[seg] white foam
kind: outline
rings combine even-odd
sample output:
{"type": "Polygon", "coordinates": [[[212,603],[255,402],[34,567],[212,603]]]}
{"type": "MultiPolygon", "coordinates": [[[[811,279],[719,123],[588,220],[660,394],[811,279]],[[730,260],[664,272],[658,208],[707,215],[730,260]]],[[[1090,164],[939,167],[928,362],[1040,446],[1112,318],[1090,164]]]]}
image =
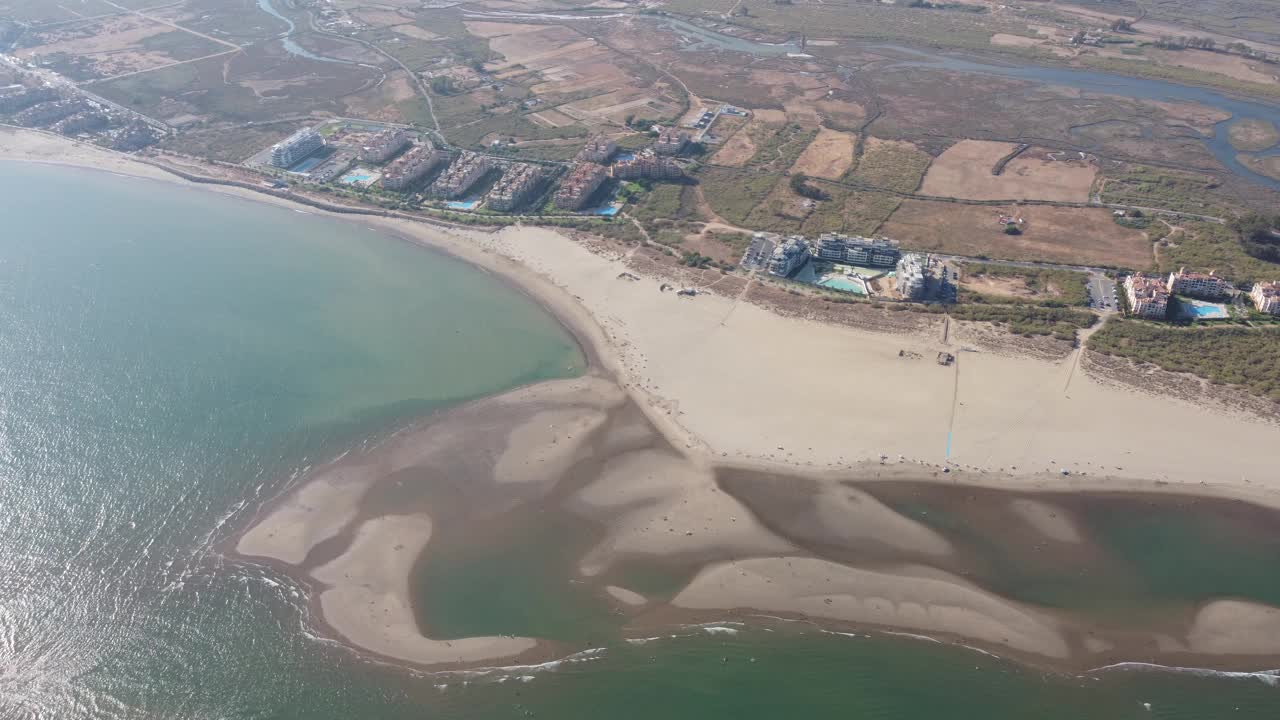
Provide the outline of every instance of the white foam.
{"type": "Polygon", "coordinates": [[[1088,670],[1085,674],[1090,674],[1116,670],[1167,672],[1188,674],[1204,677],[1227,678],[1243,678],[1256,679],[1271,687],[1280,687],[1280,669],[1252,671],[1226,671],[1203,668],[1195,668],[1163,665],[1140,662],[1121,662],[1088,670]]]}
{"type": "MultiPolygon", "coordinates": [[[[637,645],[643,645],[653,641],[664,639],[660,635],[659,637],[639,638],[630,638],[625,640],[628,644],[637,645]]],[[[678,636],[669,636],[673,638],[678,636]]]]}
{"type": "Polygon", "coordinates": [[[936,638],[928,636],[898,631],[882,631],[888,635],[902,637],[942,644],[942,641],[936,638]]]}
{"type": "Polygon", "coordinates": [[[735,635],[739,632],[738,629],[721,626],[705,626],[701,629],[708,634],[720,634],[735,635]]]}

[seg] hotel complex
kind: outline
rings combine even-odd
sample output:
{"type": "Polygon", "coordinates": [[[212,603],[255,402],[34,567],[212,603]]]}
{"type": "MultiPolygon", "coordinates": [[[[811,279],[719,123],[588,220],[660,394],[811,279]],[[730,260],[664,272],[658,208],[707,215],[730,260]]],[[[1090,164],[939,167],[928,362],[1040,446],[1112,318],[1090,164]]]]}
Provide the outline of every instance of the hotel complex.
{"type": "Polygon", "coordinates": [[[398,191],[406,189],[425,176],[447,159],[447,155],[438,149],[427,139],[422,144],[414,147],[385,167],[381,183],[386,189],[398,191]]]}
{"type": "Polygon", "coordinates": [[[857,236],[848,236],[836,233],[825,233],[819,237],[817,255],[820,259],[832,262],[874,267],[893,267],[898,261],[902,253],[896,244],[886,239],[873,239],[857,236]]]}
{"type": "Polygon", "coordinates": [[[617,147],[616,142],[611,139],[605,138],[601,136],[597,136],[592,138],[580,152],[577,156],[577,160],[585,162],[591,162],[601,164],[606,163],[615,151],[617,147]]]}
{"type": "Polygon", "coordinates": [[[564,178],[558,191],[555,196],[555,203],[558,208],[569,210],[580,210],[606,179],[607,175],[605,168],[599,164],[584,162],[577,164],[571,172],[564,178]]]}
{"type": "Polygon", "coordinates": [[[1170,293],[1210,299],[1216,299],[1229,295],[1232,289],[1231,284],[1213,272],[1207,273],[1189,272],[1184,268],[1180,268],[1177,272],[1170,274],[1167,283],[1167,289],[1170,293]]]}
{"type": "Polygon", "coordinates": [[[411,142],[411,137],[407,131],[397,128],[384,131],[375,136],[365,145],[360,148],[359,157],[360,161],[382,164],[407,147],[411,142]]]}
{"type": "Polygon", "coordinates": [[[463,151],[457,160],[448,167],[435,181],[429,188],[430,194],[447,199],[454,199],[463,195],[492,168],[492,162],[488,157],[469,151],[463,151]]]}
{"type": "Polygon", "coordinates": [[[278,144],[272,146],[270,154],[271,164],[279,168],[287,169],[326,145],[325,140],[320,134],[308,129],[303,129],[278,144]]]}
{"type": "Polygon", "coordinates": [[[1249,295],[1258,311],[1275,315],[1280,315],[1280,281],[1256,282],[1249,295]]]}
{"type": "Polygon", "coordinates": [[[1164,319],[1167,315],[1170,294],[1167,286],[1158,279],[1138,274],[1134,274],[1127,277],[1124,282],[1127,297],[1132,315],[1152,319],[1164,319]]]}
{"type": "Polygon", "coordinates": [[[492,209],[507,212],[527,201],[543,177],[543,170],[539,165],[520,163],[511,166],[493,186],[488,194],[487,206],[492,209]]]}
{"type": "Polygon", "coordinates": [[[615,178],[628,180],[633,179],[676,179],[683,176],[683,169],[676,161],[668,157],[660,157],[653,151],[647,149],[636,154],[634,158],[627,160],[620,160],[612,166],[612,173],[615,178]]]}

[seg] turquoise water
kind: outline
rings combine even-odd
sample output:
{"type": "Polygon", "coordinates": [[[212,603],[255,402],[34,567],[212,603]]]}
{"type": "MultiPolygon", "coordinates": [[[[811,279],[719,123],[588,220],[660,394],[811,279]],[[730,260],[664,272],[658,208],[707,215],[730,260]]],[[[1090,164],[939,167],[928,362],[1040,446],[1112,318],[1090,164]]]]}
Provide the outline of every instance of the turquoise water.
{"type": "Polygon", "coordinates": [[[357,184],[368,184],[376,177],[376,173],[372,171],[354,171],[348,173],[341,178],[341,182],[352,185],[357,184]]]}
{"type": "Polygon", "coordinates": [[[837,290],[861,295],[865,294],[861,285],[839,275],[832,275],[816,283],[821,286],[837,290]]]}
{"type": "Polygon", "coordinates": [[[479,206],[481,201],[477,199],[470,199],[472,200],[456,201],[450,201],[445,203],[446,207],[450,209],[465,210],[473,210],[479,206]]]}
{"type": "MultiPolygon", "coordinates": [[[[1083,676],[1049,674],[946,645],[914,640],[827,635],[801,624],[754,621],[737,634],[693,628],[652,631],[645,635],[678,635],[639,646],[597,602],[549,582],[583,539],[556,526],[516,526],[501,543],[514,551],[478,549],[463,562],[447,557],[427,570],[450,579],[423,621],[471,633],[534,630],[590,652],[563,664],[477,673],[419,674],[373,663],[311,633],[304,593],[271,572],[226,561],[219,544],[304,467],[436,409],[524,382],[578,373],[583,360],[563,330],[520,294],[457,262],[352,224],[196,190],[84,171],[0,163],[0,228],[0,665],[0,718],[153,719],[667,718],[1274,718],[1280,716],[1280,692],[1269,679],[1116,670],[1083,676]],[[484,569],[513,564],[526,567],[506,583],[484,569]]],[[[673,583],[656,568],[646,591],[673,583]]],[[[1146,536],[1137,531],[1115,542],[1141,547],[1146,536]]]]}
{"type": "Polygon", "coordinates": [[[0,163],[0,194],[5,204],[0,260],[0,545],[0,717],[94,718],[267,716],[292,709],[338,713],[385,691],[353,680],[350,657],[307,637],[300,593],[263,572],[225,565],[216,545],[297,471],[364,439],[439,408],[526,382],[578,373],[583,361],[568,335],[523,295],[456,261],[354,225],[197,190],[91,172],[0,163]]]}

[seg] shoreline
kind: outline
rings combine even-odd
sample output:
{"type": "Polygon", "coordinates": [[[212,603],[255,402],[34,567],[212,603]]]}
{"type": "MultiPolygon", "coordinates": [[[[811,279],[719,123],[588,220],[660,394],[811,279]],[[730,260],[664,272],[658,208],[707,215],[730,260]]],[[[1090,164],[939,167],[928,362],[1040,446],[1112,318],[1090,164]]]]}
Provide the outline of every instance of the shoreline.
{"type": "MultiPolygon", "coordinates": [[[[651,290],[641,298],[642,283],[620,283],[615,271],[627,267],[623,258],[601,256],[553,231],[517,226],[492,233],[376,216],[352,216],[299,205],[281,197],[240,188],[190,183],[151,165],[99,149],[76,146],[70,141],[58,139],[64,147],[58,161],[24,156],[4,147],[8,129],[0,129],[0,159],[47,163],[109,172],[207,189],[244,199],[365,224],[400,240],[441,252],[474,266],[516,289],[554,316],[579,345],[587,365],[582,394],[604,397],[610,393],[601,384],[617,386],[620,396],[600,402],[595,411],[608,413],[620,403],[629,402],[675,451],[661,456],[646,456],[648,461],[672,462],[673,473],[685,473],[691,480],[686,488],[653,487],[651,497],[674,504],[677,499],[687,502],[698,488],[714,493],[713,470],[738,468],[828,479],[855,477],[858,481],[887,482],[909,478],[914,481],[991,488],[1021,492],[1120,492],[1173,493],[1190,497],[1236,499],[1280,510],[1280,493],[1275,480],[1254,483],[1242,472],[1240,482],[1196,480],[1197,467],[1172,479],[1141,476],[1136,469],[1107,474],[1105,462],[1087,461],[1088,471],[1074,463],[1070,476],[1062,477],[1041,457],[1038,469],[1022,464],[1016,471],[990,465],[963,465],[935,451],[913,460],[885,465],[876,463],[872,456],[888,454],[865,446],[859,455],[832,454],[831,445],[850,435],[847,427],[820,438],[810,424],[787,440],[805,456],[805,450],[789,441],[803,437],[828,446],[826,463],[803,462],[791,452],[776,457],[774,451],[754,457],[739,450],[756,442],[760,434],[781,429],[776,423],[750,432],[742,426],[742,417],[727,419],[740,399],[726,393],[724,385],[702,392],[688,384],[703,373],[731,372],[731,366],[721,364],[747,358],[753,353],[768,356],[762,366],[787,367],[786,342],[774,342],[772,348],[742,341],[753,339],[747,330],[721,332],[717,329],[750,314],[749,320],[771,324],[778,334],[794,340],[799,332],[817,337],[816,344],[847,352],[850,347],[865,351],[859,359],[881,370],[901,369],[908,384],[919,380],[926,390],[918,401],[928,402],[930,395],[949,391],[947,372],[922,365],[896,365],[878,358],[889,348],[905,345],[923,350],[938,343],[918,337],[897,338],[788,318],[782,318],[747,302],[741,304],[715,295],[701,295],[695,300],[682,301],[658,294],[665,307],[659,307],[651,290]],[[682,373],[656,367],[674,359],[694,366],[682,373]],[[715,344],[720,346],[709,361],[699,361],[689,348],[703,351],[715,344]],[[707,436],[708,422],[717,420],[734,427],[707,436]],[[679,318],[672,317],[671,302],[683,302],[679,318]],[[647,351],[660,353],[651,367],[647,351]],[[643,373],[663,371],[658,381],[643,373]],[[728,443],[720,442],[736,433],[743,436],[728,443]],[[653,331],[656,326],[669,331],[664,334],[653,331]],[[944,477],[943,466],[953,468],[944,477]],[[890,477],[867,477],[873,473],[890,477]]],[[[553,642],[493,642],[475,654],[462,653],[439,663],[420,661],[439,647],[412,657],[393,651],[366,636],[361,642],[329,620],[342,611],[323,602],[327,591],[310,593],[315,615],[331,634],[338,634],[363,650],[388,660],[426,666],[468,664],[502,658],[525,658],[544,655],[553,642]]],[[[608,541],[616,546],[652,547],[653,539],[640,539],[638,528],[653,517],[638,518],[621,509],[621,501],[599,493],[576,510],[598,519],[615,533],[608,541]]],[[[446,418],[520,398],[542,395],[548,383],[535,383],[430,416],[385,439],[390,444],[432,428],[446,418]]],[[[1034,369],[1041,374],[1018,392],[1034,392],[1047,379],[1061,381],[1060,362],[989,356],[981,358],[993,365],[982,370],[1001,379],[1017,380],[1019,373],[1034,369]]],[[[758,591],[738,588],[719,594],[698,594],[690,610],[718,608],[718,614],[742,612],[789,612],[790,601],[784,598],[757,602],[769,608],[738,604],[758,591]]],[[[782,560],[790,556],[785,547],[753,530],[735,541],[782,560]]],[[[540,397],[529,406],[540,412],[546,404],[562,402],[577,413],[575,423],[590,414],[579,411],[596,401],[574,395],[572,400],[558,399],[550,389],[550,397],[540,397]]],[[[1013,649],[1012,656],[1045,656],[1052,660],[1057,652],[1055,642],[1041,637],[1013,649]],[[1033,646],[1045,647],[1045,642],[1056,650],[1037,654],[1033,646]]],[[[283,495],[263,505],[253,523],[276,512],[293,494],[314,485],[314,472],[283,495]]],[[[330,531],[340,527],[338,534],[355,535],[375,518],[356,512],[342,521],[332,521],[330,531]]],[[[905,421],[907,414],[888,416],[888,432],[877,437],[899,434],[917,439],[918,430],[905,421]]],[[[984,646],[994,636],[990,631],[977,638],[944,627],[926,626],[922,629],[951,637],[966,638],[984,646]]],[[[266,564],[276,569],[294,567],[309,555],[309,548],[300,555],[295,553],[266,564]]],[[[698,496],[699,507],[724,511],[724,500],[698,496]]],[[[864,618],[860,627],[921,629],[921,624],[881,625],[864,618]]],[[[823,617],[822,609],[803,607],[794,613],[801,618],[823,617]]],[[[376,580],[386,589],[395,584],[398,571],[384,573],[376,580]]],[[[616,484],[608,491],[627,498],[635,484],[616,484]]],[[[762,404],[749,405],[748,421],[768,422],[758,413],[762,404]]],[[[936,434],[943,426],[936,415],[923,420],[936,434]]],[[[1240,416],[1224,413],[1229,428],[1244,422],[1240,416]]],[[[370,600],[363,595],[339,604],[351,607],[370,600]]],[[[1278,437],[1274,429],[1257,422],[1255,426],[1265,428],[1261,436],[1278,437]]],[[[388,588],[386,596],[404,598],[407,591],[388,588]]],[[[1151,397],[1166,406],[1179,406],[1177,401],[1151,397]]],[[[1008,643],[991,645],[1003,654],[1009,651],[1008,643]]],[[[353,509],[359,498],[347,498],[336,503],[349,503],[353,509]]],[[[953,421],[961,405],[949,408],[953,421]]],[[[766,408],[774,413],[786,404],[782,403],[766,408]]],[[[954,386],[962,383],[957,365],[954,386]]],[[[529,452],[537,445],[531,441],[523,450],[529,452]]],[[[991,420],[988,414],[978,414],[978,420],[991,420]]],[[[1033,432],[1053,434],[1052,428],[1033,432]]],[[[612,561],[596,558],[605,567],[612,561]]],[[[726,526],[720,532],[740,531],[726,526]]],[[[705,563],[728,562],[731,557],[705,563]]],[[[368,557],[367,547],[357,554],[368,557]]],[[[328,560],[337,563],[345,554],[328,560]]],[[[953,590],[957,583],[942,583],[953,590]]],[[[334,574],[323,575],[335,583],[334,574]]],[[[765,407],[776,397],[765,398],[765,407]]],[[[587,436],[598,431],[586,429],[587,436]]]]}

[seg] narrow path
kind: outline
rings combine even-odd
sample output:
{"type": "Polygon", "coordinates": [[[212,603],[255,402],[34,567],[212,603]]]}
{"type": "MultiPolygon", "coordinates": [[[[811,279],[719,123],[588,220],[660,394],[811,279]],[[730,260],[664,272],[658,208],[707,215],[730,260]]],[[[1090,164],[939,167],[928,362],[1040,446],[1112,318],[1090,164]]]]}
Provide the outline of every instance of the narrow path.
{"type": "Polygon", "coordinates": [[[182,61],[178,61],[157,66],[102,78],[96,78],[79,84],[79,87],[83,87],[161,70],[183,65],[211,59],[240,52],[240,48],[233,50],[227,50],[209,55],[182,61]]]}
{"type": "Polygon", "coordinates": [[[141,10],[134,10],[117,4],[108,0],[101,0],[106,4],[125,12],[133,14],[144,19],[176,29],[239,51],[242,47],[228,41],[189,29],[172,22],[147,14],[141,10]]]}

